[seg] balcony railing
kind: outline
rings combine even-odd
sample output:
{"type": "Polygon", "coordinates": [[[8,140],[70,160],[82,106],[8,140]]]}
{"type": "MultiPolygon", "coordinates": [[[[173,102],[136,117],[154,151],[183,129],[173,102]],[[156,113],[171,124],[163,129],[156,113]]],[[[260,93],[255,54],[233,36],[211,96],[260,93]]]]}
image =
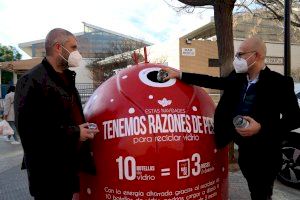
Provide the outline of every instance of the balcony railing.
{"type": "Polygon", "coordinates": [[[81,99],[82,105],[84,105],[93,93],[99,86],[98,84],[81,83],[77,83],[79,84],[76,84],[76,87],[80,95],[81,99]]]}

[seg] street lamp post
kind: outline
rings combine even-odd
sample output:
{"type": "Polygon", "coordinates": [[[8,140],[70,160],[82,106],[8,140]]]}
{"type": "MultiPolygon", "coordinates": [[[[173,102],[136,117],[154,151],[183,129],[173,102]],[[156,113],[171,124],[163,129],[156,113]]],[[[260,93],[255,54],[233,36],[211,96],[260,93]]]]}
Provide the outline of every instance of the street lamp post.
{"type": "Polygon", "coordinates": [[[286,76],[290,76],[291,74],[291,65],[290,52],[291,54],[290,45],[290,17],[291,5],[291,1],[289,0],[285,0],[285,7],[284,24],[284,73],[286,76]]]}

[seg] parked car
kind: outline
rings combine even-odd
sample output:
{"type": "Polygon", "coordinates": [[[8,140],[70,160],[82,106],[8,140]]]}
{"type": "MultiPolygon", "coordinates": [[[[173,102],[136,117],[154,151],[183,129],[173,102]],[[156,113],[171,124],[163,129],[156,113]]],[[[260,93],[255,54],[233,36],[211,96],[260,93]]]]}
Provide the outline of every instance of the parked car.
{"type": "MultiPolygon", "coordinates": [[[[278,180],[287,185],[296,188],[300,189],[300,128],[294,130],[286,135],[284,140],[282,144],[282,156],[283,160],[281,169],[278,175],[278,180]]],[[[295,83],[295,93],[297,97],[299,106],[300,106],[300,83],[295,83]]]]}

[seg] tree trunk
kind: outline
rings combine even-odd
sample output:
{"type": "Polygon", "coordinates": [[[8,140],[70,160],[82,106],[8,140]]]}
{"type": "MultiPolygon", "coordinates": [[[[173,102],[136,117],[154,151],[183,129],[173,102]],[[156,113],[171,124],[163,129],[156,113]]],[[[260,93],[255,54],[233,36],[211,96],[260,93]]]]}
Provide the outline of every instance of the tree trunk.
{"type": "Polygon", "coordinates": [[[201,6],[210,5],[214,6],[214,13],[215,25],[217,40],[219,59],[221,65],[220,70],[220,76],[227,76],[232,70],[232,63],[234,55],[233,37],[232,24],[232,13],[236,0],[178,0],[186,5],[195,6],[201,6]]]}
{"type": "MultiPolygon", "coordinates": [[[[214,6],[214,15],[216,32],[218,49],[219,59],[221,64],[220,71],[220,76],[223,77],[228,75],[232,70],[232,63],[234,55],[233,35],[232,22],[232,13],[234,6],[235,0],[216,0],[214,6]]],[[[236,163],[234,148],[234,143],[230,143],[229,148],[229,159],[230,167],[230,171],[235,171],[231,168],[237,168],[232,166],[236,163]]]]}
{"type": "Polygon", "coordinates": [[[216,0],[214,6],[214,15],[216,32],[218,49],[219,58],[220,64],[221,62],[220,72],[220,76],[227,76],[232,70],[232,63],[234,55],[233,37],[232,24],[232,13],[234,6],[235,0],[216,0]]]}
{"type": "MultiPolygon", "coordinates": [[[[220,64],[221,64],[220,69],[220,76],[223,77],[228,75],[232,70],[232,63],[234,55],[233,37],[232,22],[232,13],[236,0],[217,0],[213,1],[209,0],[178,0],[181,2],[191,6],[195,6],[214,5],[214,13],[215,25],[217,40],[218,52],[220,64]]],[[[232,142],[229,146],[229,163],[236,163],[234,156],[234,146],[232,142]]]]}

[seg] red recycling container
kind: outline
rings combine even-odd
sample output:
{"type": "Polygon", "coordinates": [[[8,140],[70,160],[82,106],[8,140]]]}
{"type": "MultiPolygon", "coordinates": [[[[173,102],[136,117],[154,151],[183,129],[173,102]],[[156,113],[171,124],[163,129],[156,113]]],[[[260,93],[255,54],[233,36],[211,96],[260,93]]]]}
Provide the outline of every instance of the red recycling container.
{"type": "Polygon", "coordinates": [[[156,75],[163,65],[147,63],[136,65],[123,70],[102,84],[93,94],[85,105],[84,113],[88,122],[96,123],[100,131],[92,142],[92,154],[96,163],[97,176],[81,174],[81,190],[79,200],[100,200],[104,199],[121,200],[205,200],[210,199],[223,200],[228,199],[228,149],[217,150],[214,139],[213,120],[215,105],[209,96],[202,88],[185,84],[179,80],[173,79],[163,83],[157,82],[156,75]]]}

